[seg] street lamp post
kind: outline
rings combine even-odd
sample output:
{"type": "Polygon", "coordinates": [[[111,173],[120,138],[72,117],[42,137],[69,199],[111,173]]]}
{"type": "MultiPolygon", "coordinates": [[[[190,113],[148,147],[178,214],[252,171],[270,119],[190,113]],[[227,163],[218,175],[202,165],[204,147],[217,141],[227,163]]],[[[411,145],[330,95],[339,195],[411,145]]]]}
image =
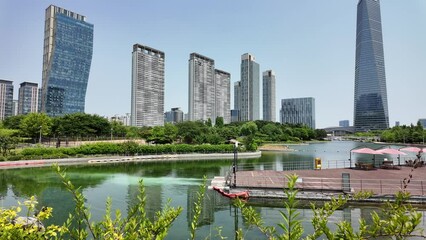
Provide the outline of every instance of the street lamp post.
{"type": "Polygon", "coordinates": [[[238,143],[236,140],[234,147],[234,153],[233,168],[232,166],[233,170],[233,187],[236,187],[236,176],[237,166],[238,150],[238,143]]]}

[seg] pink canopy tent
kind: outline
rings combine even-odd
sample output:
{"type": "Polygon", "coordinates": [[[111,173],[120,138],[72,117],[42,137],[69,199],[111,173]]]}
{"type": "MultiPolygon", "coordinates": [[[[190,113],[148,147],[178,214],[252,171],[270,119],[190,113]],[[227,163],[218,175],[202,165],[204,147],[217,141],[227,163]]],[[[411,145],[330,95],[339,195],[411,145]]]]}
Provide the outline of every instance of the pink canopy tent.
{"type": "Polygon", "coordinates": [[[407,154],[403,152],[396,149],[388,148],[383,148],[385,149],[380,149],[375,151],[382,153],[383,154],[398,155],[407,155],[407,154]]]}
{"type": "Polygon", "coordinates": [[[352,153],[370,154],[383,154],[375,150],[368,148],[360,148],[358,149],[351,150],[352,153]]]}
{"type": "MultiPolygon", "coordinates": [[[[375,166],[375,156],[376,154],[381,155],[383,154],[373,149],[367,148],[366,147],[364,148],[352,149],[350,152],[350,157],[349,161],[352,161],[351,157],[351,153],[368,154],[370,154],[374,155],[373,158],[373,163],[375,166]]],[[[351,163],[350,164],[351,166],[351,163]]]]}
{"type": "Polygon", "coordinates": [[[376,151],[383,153],[381,154],[397,155],[398,155],[397,160],[398,158],[398,165],[400,165],[400,155],[407,155],[407,154],[403,152],[396,149],[388,148],[383,148],[385,149],[380,149],[376,151]]]}
{"type": "Polygon", "coordinates": [[[405,148],[401,148],[400,151],[414,152],[418,152],[417,153],[422,151],[424,149],[417,147],[403,147],[405,148]]]}

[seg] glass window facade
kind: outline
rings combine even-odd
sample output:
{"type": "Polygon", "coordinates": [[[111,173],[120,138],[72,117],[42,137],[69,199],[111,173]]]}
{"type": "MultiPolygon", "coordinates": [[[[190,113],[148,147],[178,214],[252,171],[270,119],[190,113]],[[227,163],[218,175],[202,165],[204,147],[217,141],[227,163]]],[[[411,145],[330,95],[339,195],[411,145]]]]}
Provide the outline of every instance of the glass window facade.
{"type": "Polygon", "coordinates": [[[281,99],[281,108],[280,112],[281,118],[281,123],[284,124],[288,123],[291,124],[302,124],[307,126],[315,130],[315,99],[310,97],[306,98],[301,98],[281,99]]]}
{"type": "Polygon", "coordinates": [[[385,70],[383,43],[379,0],[360,0],[358,4],[357,15],[356,50],[355,77],[354,112],[354,126],[356,132],[365,131],[387,129],[389,126],[389,122],[387,96],[385,70]]]}
{"type": "Polygon", "coordinates": [[[18,100],[18,114],[23,114],[34,113],[38,112],[38,96],[39,92],[37,83],[24,82],[20,84],[18,100]]]}
{"type": "Polygon", "coordinates": [[[92,58],[93,48],[93,34],[94,28],[92,24],[85,22],[85,18],[80,15],[71,12],[51,5],[46,11],[45,48],[43,68],[42,110],[50,116],[60,116],[66,114],[78,112],[84,112],[85,106],[85,99],[92,58]]]}

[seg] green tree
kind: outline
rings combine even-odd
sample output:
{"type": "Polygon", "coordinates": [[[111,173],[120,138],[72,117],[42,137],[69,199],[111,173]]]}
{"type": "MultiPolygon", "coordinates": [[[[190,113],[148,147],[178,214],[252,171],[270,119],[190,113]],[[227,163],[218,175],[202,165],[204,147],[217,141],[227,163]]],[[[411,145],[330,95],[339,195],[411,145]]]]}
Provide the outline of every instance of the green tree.
{"type": "Polygon", "coordinates": [[[120,137],[125,137],[127,134],[127,130],[126,126],[124,126],[122,122],[118,121],[113,121],[110,123],[112,130],[113,136],[120,137]]]}
{"type": "Polygon", "coordinates": [[[111,125],[109,121],[105,118],[95,115],[88,114],[82,113],[74,113],[72,114],[67,114],[61,117],[58,117],[57,123],[55,123],[56,127],[60,128],[62,136],[75,137],[81,137],[110,136],[111,132],[111,125]]]}
{"type": "Polygon", "coordinates": [[[244,136],[255,135],[258,130],[256,123],[249,121],[251,122],[246,122],[241,128],[241,134],[244,136]]]}
{"type": "Polygon", "coordinates": [[[51,132],[52,123],[52,119],[50,117],[43,113],[31,113],[26,115],[24,119],[21,122],[20,126],[21,132],[23,136],[26,136],[32,138],[36,143],[36,139],[37,139],[41,137],[49,136],[51,132]]]}
{"type": "Polygon", "coordinates": [[[14,148],[16,147],[14,146],[18,143],[19,139],[18,135],[19,131],[14,129],[0,129],[0,150],[3,156],[6,156],[9,151],[14,148]]]}
{"type": "Polygon", "coordinates": [[[6,118],[2,121],[4,129],[5,128],[11,129],[15,129],[19,130],[20,128],[21,121],[25,118],[25,115],[17,115],[15,116],[11,116],[6,118]]]}
{"type": "Polygon", "coordinates": [[[224,126],[224,121],[223,117],[216,117],[215,123],[215,127],[219,127],[220,128],[224,126]]]}
{"type": "Polygon", "coordinates": [[[182,122],[175,124],[178,129],[178,135],[177,133],[178,138],[182,140],[184,143],[188,143],[189,144],[194,143],[196,138],[200,139],[204,136],[201,136],[209,132],[209,129],[203,122],[199,121],[194,121],[196,122],[190,121],[184,121],[186,122],[182,122]]]}

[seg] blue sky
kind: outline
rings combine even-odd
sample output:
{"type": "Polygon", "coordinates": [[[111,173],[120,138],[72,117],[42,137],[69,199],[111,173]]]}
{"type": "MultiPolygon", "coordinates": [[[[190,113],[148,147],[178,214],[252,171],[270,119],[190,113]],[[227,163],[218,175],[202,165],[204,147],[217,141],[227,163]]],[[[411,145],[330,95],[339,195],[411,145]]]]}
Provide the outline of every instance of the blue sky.
{"type": "MultiPolygon", "coordinates": [[[[261,71],[272,69],[276,72],[277,121],[281,98],[314,97],[316,101],[316,128],[336,126],[339,120],[347,119],[353,124],[356,7],[358,0],[270,0],[266,1],[228,0],[203,1],[199,0],[158,0],[154,1],[136,0],[118,1],[88,0],[36,0],[1,0],[0,5],[0,78],[14,81],[16,100],[19,84],[25,81],[41,83],[44,21],[44,11],[51,3],[86,16],[88,22],[94,24],[94,50],[86,100],[86,112],[106,116],[123,115],[130,112],[131,74],[131,54],[133,44],[138,43],[164,51],[166,56],[165,96],[165,110],[179,106],[186,113],[188,102],[188,61],[190,53],[196,52],[214,59],[217,68],[231,73],[232,84],[240,79],[240,59],[242,54],[249,52],[255,56],[261,71]]],[[[382,0],[381,5],[389,111],[391,127],[397,121],[406,124],[414,123],[420,118],[426,118],[425,98],[426,82],[426,0],[382,0]]]]}

